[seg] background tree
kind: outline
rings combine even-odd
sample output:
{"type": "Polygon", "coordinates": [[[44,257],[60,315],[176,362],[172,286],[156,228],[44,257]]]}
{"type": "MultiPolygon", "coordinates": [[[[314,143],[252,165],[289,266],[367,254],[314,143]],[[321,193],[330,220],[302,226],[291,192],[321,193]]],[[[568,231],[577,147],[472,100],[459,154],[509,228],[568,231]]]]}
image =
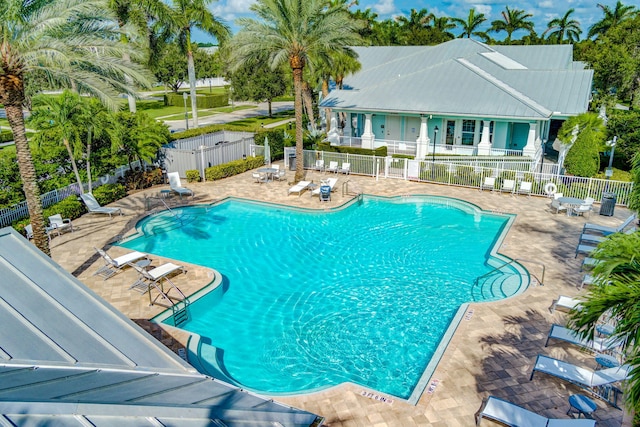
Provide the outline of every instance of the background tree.
{"type": "Polygon", "coordinates": [[[542,35],[547,35],[549,41],[553,43],[562,44],[564,43],[565,39],[570,43],[574,43],[579,41],[582,32],[579,21],[570,18],[570,15],[574,13],[575,9],[571,8],[560,18],[555,18],[548,23],[548,27],[542,35]]]}
{"type": "Polygon", "coordinates": [[[173,6],[173,15],[172,19],[173,25],[178,31],[178,38],[181,47],[187,58],[187,70],[189,79],[193,124],[194,129],[198,127],[198,121],[196,95],[196,78],[194,54],[194,45],[191,39],[191,31],[195,27],[216,38],[219,43],[223,43],[229,36],[229,29],[223,22],[219,20],[209,11],[208,6],[215,0],[172,0],[173,6]]]}
{"type": "Polygon", "coordinates": [[[627,111],[614,109],[608,113],[608,120],[606,129],[607,133],[606,140],[611,140],[617,136],[617,142],[615,150],[616,159],[620,159],[624,169],[628,170],[632,168],[635,154],[640,152],[640,111],[636,109],[627,111]]]}
{"type": "Polygon", "coordinates": [[[323,0],[309,0],[304,2],[293,0],[259,0],[250,8],[259,19],[242,18],[237,21],[241,29],[232,41],[231,55],[232,70],[237,69],[244,64],[254,62],[264,55],[268,55],[268,62],[273,70],[287,62],[293,73],[294,97],[294,106],[296,121],[296,169],[295,180],[299,181],[304,177],[302,118],[302,93],[303,71],[309,62],[339,52],[355,57],[355,52],[348,47],[361,43],[357,32],[360,24],[351,18],[342,7],[327,7],[323,0]]]}
{"type": "Polygon", "coordinates": [[[268,105],[269,116],[272,117],[272,102],[274,98],[285,94],[287,89],[285,74],[281,68],[271,69],[266,59],[262,59],[257,63],[253,64],[249,63],[244,64],[234,72],[230,72],[225,75],[225,80],[229,82],[233,90],[234,98],[238,100],[249,100],[257,102],[267,101],[268,105]]]}
{"type": "Polygon", "coordinates": [[[106,104],[115,108],[117,93],[129,93],[133,91],[125,82],[125,75],[142,84],[149,84],[146,73],[132,62],[122,61],[123,56],[127,55],[135,61],[140,55],[120,42],[120,35],[113,16],[100,0],[58,0],[42,1],[20,0],[5,0],[0,3],[0,94],[0,104],[4,105],[9,123],[14,136],[18,164],[34,233],[34,242],[46,255],[50,254],[32,154],[26,137],[23,110],[25,103],[25,77],[37,71],[59,87],[75,86],[79,92],[96,95],[106,104]]]}
{"type": "Polygon", "coordinates": [[[498,33],[503,31],[507,33],[507,37],[505,39],[505,44],[511,44],[513,33],[520,30],[525,30],[531,33],[534,29],[534,24],[530,19],[533,15],[520,9],[511,9],[507,5],[504,11],[501,12],[502,19],[492,21],[490,31],[498,33]]]}
{"type": "Polygon", "coordinates": [[[591,177],[597,174],[600,168],[600,152],[606,139],[605,129],[603,121],[595,113],[585,113],[578,116],[572,117],[564,122],[558,133],[558,138],[565,143],[571,141],[571,134],[575,126],[578,126],[579,132],[574,144],[570,149],[566,156],[564,164],[568,174],[585,177],[591,177]]]}
{"type": "Polygon", "coordinates": [[[423,45],[428,44],[429,36],[429,25],[435,16],[424,8],[420,10],[411,9],[409,17],[401,15],[397,16],[395,19],[399,26],[401,38],[404,45],[423,45]]]}
{"type": "Polygon", "coordinates": [[[588,33],[587,38],[597,38],[605,34],[610,30],[626,20],[635,16],[638,12],[634,6],[625,6],[618,0],[613,9],[607,5],[597,4],[598,7],[602,10],[604,15],[602,19],[591,26],[588,33]]]}
{"type": "Polygon", "coordinates": [[[450,18],[445,16],[441,17],[433,17],[433,24],[428,30],[429,34],[427,44],[432,45],[446,42],[455,38],[455,35],[450,31],[456,28],[456,24],[450,18]]]}
{"type": "Polygon", "coordinates": [[[172,92],[177,93],[184,82],[188,77],[187,69],[188,65],[186,56],[183,55],[181,49],[177,43],[170,43],[165,45],[163,52],[157,59],[152,69],[157,80],[169,88],[172,92]]]}
{"type": "Polygon", "coordinates": [[[462,28],[462,32],[458,37],[464,37],[471,38],[472,35],[478,36],[480,37],[486,35],[486,33],[479,31],[480,26],[487,20],[484,13],[476,13],[476,9],[471,8],[467,17],[466,20],[459,18],[451,18],[452,22],[458,25],[462,28]]]}

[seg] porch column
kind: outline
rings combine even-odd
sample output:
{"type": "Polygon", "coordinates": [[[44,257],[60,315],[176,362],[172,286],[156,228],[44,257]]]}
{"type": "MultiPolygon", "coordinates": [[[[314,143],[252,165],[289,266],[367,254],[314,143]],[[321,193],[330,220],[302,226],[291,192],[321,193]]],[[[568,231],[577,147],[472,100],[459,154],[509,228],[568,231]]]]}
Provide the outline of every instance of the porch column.
{"type": "Polygon", "coordinates": [[[365,113],[365,124],[363,133],[361,137],[362,143],[362,148],[373,149],[374,145],[375,136],[372,130],[372,113],[365,113]]]}
{"type": "Polygon", "coordinates": [[[416,141],[417,145],[416,152],[416,160],[424,160],[426,156],[431,141],[428,135],[427,121],[427,117],[421,116],[421,123],[420,128],[419,135],[416,141]]]}
{"type": "Polygon", "coordinates": [[[343,131],[343,136],[348,136],[348,137],[352,136],[351,119],[351,113],[343,113],[345,116],[344,121],[345,125],[343,131]]]}
{"type": "Polygon", "coordinates": [[[327,135],[327,140],[333,145],[340,145],[340,137],[339,130],[337,125],[338,121],[336,117],[336,113],[331,112],[330,118],[331,116],[330,123],[330,129],[327,135]]]}
{"type": "Polygon", "coordinates": [[[530,128],[529,129],[526,146],[522,149],[523,156],[527,156],[533,158],[536,152],[536,148],[535,143],[536,139],[537,123],[529,123],[530,128]]]}
{"type": "Polygon", "coordinates": [[[483,120],[482,122],[483,124],[480,142],[477,147],[477,155],[490,155],[492,146],[490,140],[490,126],[491,120],[483,120]]]}

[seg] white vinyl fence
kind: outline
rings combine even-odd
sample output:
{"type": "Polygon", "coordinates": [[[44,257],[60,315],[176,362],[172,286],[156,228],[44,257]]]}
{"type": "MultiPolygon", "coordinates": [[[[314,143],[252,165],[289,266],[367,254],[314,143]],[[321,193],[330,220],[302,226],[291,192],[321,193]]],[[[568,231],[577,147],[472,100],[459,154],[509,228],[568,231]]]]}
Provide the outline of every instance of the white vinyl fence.
{"type": "MultiPolygon", "coordinates": [[[[514,179],[518,187],[521,181],[533,182],[531,195],[546,196],[545,188],[548,183],[553,183],[557,190],[566,196],[582,198],[593,197],[597,202],[601,201],[603,192],[615,193],[617,205],[627,206],[633,185],[631,182],[626,182],[570,176],[554,173],[552,169],[544,168],[544,172],[531,172],[527,170],[508,169],[509,161],[502,164],[496,163],[489,167],[461,162],[453,162],[424,160],[424,161],[408,159],[305,150],[304,155],[304,165],[306,169],[314,169],[317,159],[323,159],[326,168],[332,160],[340,166],[344,163],[350,163],[350,173],[381,178],[391,178],[475,188],[479,188],[485,177],[496,177],[496,191],[501,187],[503,180],[514,179]]],[[[285,147],[285,166],[289,167],[290,156],[295,155],[295,147],[285,147]]]]}

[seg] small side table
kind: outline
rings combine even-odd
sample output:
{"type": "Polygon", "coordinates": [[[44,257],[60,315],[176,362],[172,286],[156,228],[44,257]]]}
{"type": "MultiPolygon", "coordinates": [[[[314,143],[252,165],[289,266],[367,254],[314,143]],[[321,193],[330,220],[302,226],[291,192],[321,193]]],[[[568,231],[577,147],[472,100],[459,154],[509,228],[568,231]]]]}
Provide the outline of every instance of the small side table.
{"type": "Polygon", "coordinates": [[[595,360],[598,365],[598,367],[605,368],[611,368],[620,366],[620,363],[616,357],[610,355],[604,354],[598,354],[595,356],[595,360]]]}
{"type": "Polygon", "coordinates": [[[142,269],[146,270],[151,264],[151,260],[147,259],[143,259],[141,260],[136,262],[136,265],[142,269]]]}
{"type": "Polygon", "coordinates": [[[573,412],[578,414],[578,419],[582,414],[586,418],[592,419],[592,413],[597,409],[597,405],[588,397],[584,395],[580,394],[576,394],[569,397],[569,401],[570,407],[567,413],[570,417],[573,412]]]}
{"type": "Polygon", "coordinates": [[[160,193],[160,197],[165,198],[167,198],[171,196],[172,192],[172,190],[168,189],[163,189],[158,193],[160,193]]]}
{"type": "Polygon", "coordinates": [[[312,182],[312,183],[309,184],[307,188],[308,189],[311,196],[312,198],[313,196],[313,189],[314,191],[317,187],[318,189],[318,184],[316,184],[312,182]]]}

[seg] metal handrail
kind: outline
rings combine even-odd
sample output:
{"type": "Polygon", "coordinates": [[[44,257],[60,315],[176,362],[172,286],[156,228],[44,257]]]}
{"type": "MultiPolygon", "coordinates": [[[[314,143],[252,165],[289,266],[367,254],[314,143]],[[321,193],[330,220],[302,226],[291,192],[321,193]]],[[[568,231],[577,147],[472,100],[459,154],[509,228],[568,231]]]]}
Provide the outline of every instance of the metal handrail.
{"type": "Polygon", "coordinates": [[[521,258],[515,258],[504,264],[498,267],[494,267],[493,269],[486,273],[476,278],[476,283],[478,283],[482,278],[491,274],[501,269],[518,261],[526,262],[538,265],[542,267],[542,271],[541,278],[539,278],[533,273],[533,277],[537,279],[541,286],[544,286],[544,280],[545,272],[546,268],[544,264],[540,262],[521,258]]]}

